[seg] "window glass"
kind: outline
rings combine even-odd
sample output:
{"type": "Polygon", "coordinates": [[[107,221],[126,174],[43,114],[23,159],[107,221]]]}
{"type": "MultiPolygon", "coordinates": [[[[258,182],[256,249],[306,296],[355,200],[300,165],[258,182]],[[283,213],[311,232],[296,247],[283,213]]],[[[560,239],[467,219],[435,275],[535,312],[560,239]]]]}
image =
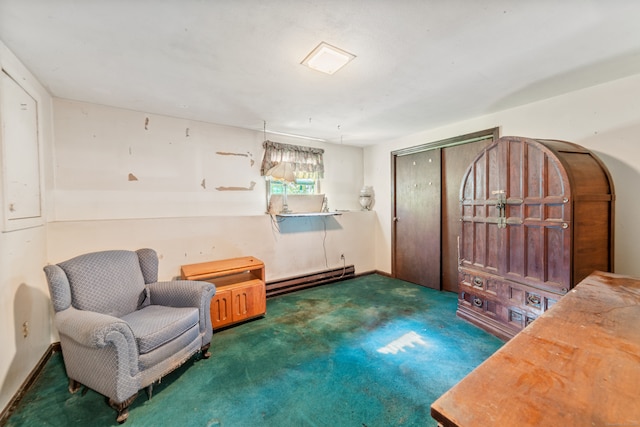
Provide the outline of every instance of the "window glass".
{"type": "Polygon", "coordinates": [[[287,186],[287,195],[302,194],[316,194],[316,181],[312,179],[296,179],[295,182],[291,182],[287,183],[281,180],[267,180],[269,195],[276,194],[284,194],[284,186],[287,186]]]}

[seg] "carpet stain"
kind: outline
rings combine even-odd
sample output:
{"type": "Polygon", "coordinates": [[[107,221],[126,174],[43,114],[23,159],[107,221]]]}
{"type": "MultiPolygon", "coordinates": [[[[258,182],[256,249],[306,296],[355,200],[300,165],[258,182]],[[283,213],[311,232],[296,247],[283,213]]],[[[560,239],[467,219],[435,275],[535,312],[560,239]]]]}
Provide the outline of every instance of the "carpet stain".
{"type": "MultiPolygon", "coordinates": [[[[212,341],[211,358],[204,360],[195,357],[154,386],[153,400],[148,401],[142,392],[131,407],[127,426],[187,425],[213,427],[278,426],[436,426],[430,416],[430,404],[501,346],[501,341],[455,316],[457,298],[455,294],[436,291],[387,277],[370,275],[281,296],[268,300],[266,317],[215,333],[212,341]]],[[[115,425],[115,412],[106,405],[103,397],[91,390],[84,396],[68,394],[62,355],[55,354],[9,420],[7,426],[45,425],[52,426],[82,425],[102,426],[115,425]]]]}

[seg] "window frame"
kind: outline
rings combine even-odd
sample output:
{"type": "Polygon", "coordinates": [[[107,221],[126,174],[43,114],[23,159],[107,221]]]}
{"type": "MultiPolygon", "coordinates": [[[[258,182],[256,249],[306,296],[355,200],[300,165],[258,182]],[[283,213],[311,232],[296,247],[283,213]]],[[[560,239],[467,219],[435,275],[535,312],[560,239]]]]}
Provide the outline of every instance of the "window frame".
{"type": "MultiPolygon", "coordinates": [[[[265,178],[266,192],[266,212],[269,213],[270,211],[270,206],[271,196],[275,194],[276,195],[284,194],[284,192],[272,192],[272,185],[274,182],[281,185],[285,184],[284,180],[278,180],[267,176],[263,178],[265,178]]],[[[321,181],[319,178],[315,179],[306,179],[296,179],[296,181],[313,181],[313,192],[292,192],[287,191],[287,196],[293,195],[300,196],[305,196],[318,195],[322,194],[320,190],[320,186],[321,181]]],[[[290,186],[295,183],[288,183],[289,187],[290,186]]],[[[300,183],[303,185],[310,185],[305,183],[300,183]]]]}

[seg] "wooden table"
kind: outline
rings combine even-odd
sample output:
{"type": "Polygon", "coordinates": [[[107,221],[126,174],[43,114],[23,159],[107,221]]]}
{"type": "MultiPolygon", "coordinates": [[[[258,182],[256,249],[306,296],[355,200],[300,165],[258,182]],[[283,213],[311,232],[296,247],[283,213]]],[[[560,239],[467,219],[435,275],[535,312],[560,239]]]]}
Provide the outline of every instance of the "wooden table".
{"type": "Polygon", "coordinates": [[[595,272],[580,283],[555,305],[507,343],[497,352],[432,404],[431,415],[443,426],[477,427],[482,426],[556,426],[560,427],[623,426],[640,426],[640,280],[609,273],[595,272]]]}

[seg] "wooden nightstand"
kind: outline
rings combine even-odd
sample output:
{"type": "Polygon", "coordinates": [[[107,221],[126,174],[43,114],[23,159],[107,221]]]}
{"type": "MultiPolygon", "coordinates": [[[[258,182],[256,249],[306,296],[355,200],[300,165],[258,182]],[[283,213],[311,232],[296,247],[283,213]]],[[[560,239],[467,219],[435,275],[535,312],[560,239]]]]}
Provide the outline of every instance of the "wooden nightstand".
{"type": "Polygon", "coordinates": [[[216,288],[216,293],[212,299],[210,308],[211,318],[213,329],[217,329],[257,317],[266,315],[266,295],[264,262],[254,257],[235,258],[181,266],[181,274],[183,279],[205,281],[215,284],[216,288]]]}

